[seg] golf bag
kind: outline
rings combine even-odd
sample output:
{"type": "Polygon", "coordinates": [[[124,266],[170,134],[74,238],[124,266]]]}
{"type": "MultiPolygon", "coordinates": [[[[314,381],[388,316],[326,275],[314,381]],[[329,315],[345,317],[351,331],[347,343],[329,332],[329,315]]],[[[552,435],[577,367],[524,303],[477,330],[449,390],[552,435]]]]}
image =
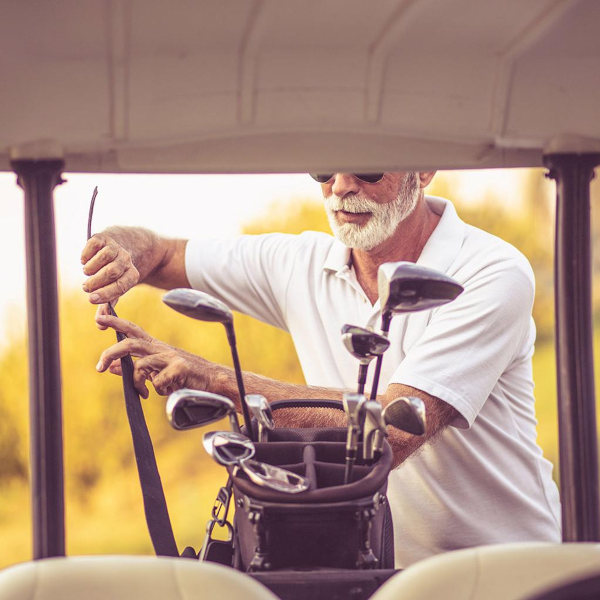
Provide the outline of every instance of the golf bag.
{"type": "MultiPolygon", "coordinates": [[[[345,568],[350,569],[393,568],[393,534],[391,516],[386,496],[387,478],[392,465],[392,451],[386,441],[381,456],[371,465],[357,459],[350,483],[344,484],[346,428],[276,428],[268,432],[268,442],[256,442],[256,459],[265,463],[280,466],[310,480],[310,489],[298,494],[285,493],[258,486],[247,478],[241,469],[229,468],[233,491],[235,511],[233,523],[233,567],[251,572],[287,569],[345,568]]],[[[286,400],[271,403],[272,411],[284,409],[341,409],[341,403],[328,400],[286,400]]],[[[359,457],[363,451],[359,445],[359,457]]]]}

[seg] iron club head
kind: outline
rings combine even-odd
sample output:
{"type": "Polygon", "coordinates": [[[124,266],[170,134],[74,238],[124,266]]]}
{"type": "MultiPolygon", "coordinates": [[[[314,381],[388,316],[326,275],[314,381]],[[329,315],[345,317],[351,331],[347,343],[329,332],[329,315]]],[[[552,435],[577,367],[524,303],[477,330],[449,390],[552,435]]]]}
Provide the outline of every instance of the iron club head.
{"type": "Polygon", "coordinates": [[[426,432],[426,416],[425,405],[422,399],[417,397],[399,397],[388,404],[383,411],[383,418],[386,424],[411,434],[421,436],[426,432]]]}
{"type": "Polygon", "coordinates": [[[205,391],[193,390],[184,388],[176,391],[169,396],[166,405],[166,413],[168,421],[174,429],[185,430],[209,424],[228,416],[233,431],[239,432],[239,425],[237,419],[235,407],[232,401],[227,397],[205,391]]]}
{"type": "Polygon", "coordinates": [[[365,403],[365,419],[363,433],[363,458],[368,461],[374,460],[374,451],[383,443],[378,440],[386,435],[385,423],[382,416],[382,410],[381,405],[376,401],[370,400],[365,403]]]}
{"type": "Polygon", "coordinates": [[[246,401],[249,409],[252,415],[256,420],[258,424],[258,441],[261,442],[266,441],[265,430],[271,431],[274,427],[274,424],[271,407],[267,400],[263,395],[257,394],[248,394],[246,397],[246,401]]]}

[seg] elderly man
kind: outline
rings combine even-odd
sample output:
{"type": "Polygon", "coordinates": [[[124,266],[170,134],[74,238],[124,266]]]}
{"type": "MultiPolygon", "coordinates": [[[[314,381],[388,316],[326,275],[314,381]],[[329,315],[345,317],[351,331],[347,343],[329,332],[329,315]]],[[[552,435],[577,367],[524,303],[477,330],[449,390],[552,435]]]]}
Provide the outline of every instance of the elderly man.
{"type": "MultiPolygon", "coordinates": [[[[512,246],[461,221],[449,201],[423,195],[435,172],[391,172],[361,174],[338,173],[312,176],[321,183],[328,217],[335,236],[312,232],[295,235],[271,234],[227,240],[175,240],[161,238],[143,229],[113,228],[90,239],[81,256],[87,278],[84,286],[92,303],[101,304],[114,300],[141,281],[163,288],[191,287],[211,293],[233,308],[291,332],[308,386],[294,385],[245,372],[246,392],[264,394],[270,401],[285,398],[341,398],[342,391],[355,388],[356,365],[340,342],[340,327],[345,323],[376,327],[380,318],[376,273],[382,262],[409,261],[441,271],[457,280],[466,289],[454,302],[433,310],[399,316],[393,319],[378,399],[383,406],[398,396],[419,396],[426,404],[428,432],[422,439],[393,430],[389,434],[397,467],[390,475],[388,493],[394,524],[397,568],[437,553],[475,545],[524,540],[560,541],[559,495],[550,475],[552,468],[537,445],[531,365],[535,332],[531,314],[534,292],[533,274],[527,260],[512,246]]],[[[120,373],[117,359],[128,353],[136,357],[135,385],[145,397],[149,379],[161,395],[183,387],[209,390],[239,400],[233,370],[158,342],[137,326],[111,316],[100,307],[97,324],[124,332],[129,338],[106,349],[96,368],[120,373]]],[[[297,416],[298,425],[343,425],[343,416],[333,413],[319,423],[306,411],[297,416]]]]}

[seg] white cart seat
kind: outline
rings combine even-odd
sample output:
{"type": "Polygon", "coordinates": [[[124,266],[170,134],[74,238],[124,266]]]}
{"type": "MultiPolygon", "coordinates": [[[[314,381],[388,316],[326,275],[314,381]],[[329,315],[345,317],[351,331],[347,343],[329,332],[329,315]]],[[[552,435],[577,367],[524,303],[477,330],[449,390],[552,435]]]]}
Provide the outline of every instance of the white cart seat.
{"type": "Polygon", "coordinates": [[[585,543],[550,544],[544,543],[514,543],[486,546],[450,552],[421,561],[392,577],[369,600],[431,600],[441,598],[445,600],[522,600],[535,593],[583,577],[600,574],[600,544],[585,543]]]}
{"type": "Polygon", "coordinates": [[[200,599],[257,600],[277,600],[276,596],[265,587],[248,576],[228,567],[186,559],[126,556],[91,556],[47,559],[20,564],[0,571],[0,599],[5,600],[192,600],[200,599]]]}

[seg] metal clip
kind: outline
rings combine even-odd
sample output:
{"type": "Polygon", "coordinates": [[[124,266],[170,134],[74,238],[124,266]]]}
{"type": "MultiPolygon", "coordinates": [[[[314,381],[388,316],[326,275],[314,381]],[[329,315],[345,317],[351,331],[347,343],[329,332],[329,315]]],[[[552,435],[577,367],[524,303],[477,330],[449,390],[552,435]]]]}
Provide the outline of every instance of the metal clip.
{"type": "Polygon", "coordinates": [[[222,525],[217,519],[208,521],[206,528],[206,533],[201,550],[198,557],[199,560],[202,561],[206,560],[206,555],[209,549],[211,541],[215,541],[212,535],[215,525],[217,525],[220,527],[224,527],[227,529],[228,537],[225,541],[230,543],[233,539],[233,527],[226,519],[222,525]]]}
{"type": "Polygon", "coordinates": [[[219,489],[216,499],[211,512],[212,521],[217,522],[222,528],[227,522],[227,516],[231,499],[231,490],[226,486],[219,489]]]}

